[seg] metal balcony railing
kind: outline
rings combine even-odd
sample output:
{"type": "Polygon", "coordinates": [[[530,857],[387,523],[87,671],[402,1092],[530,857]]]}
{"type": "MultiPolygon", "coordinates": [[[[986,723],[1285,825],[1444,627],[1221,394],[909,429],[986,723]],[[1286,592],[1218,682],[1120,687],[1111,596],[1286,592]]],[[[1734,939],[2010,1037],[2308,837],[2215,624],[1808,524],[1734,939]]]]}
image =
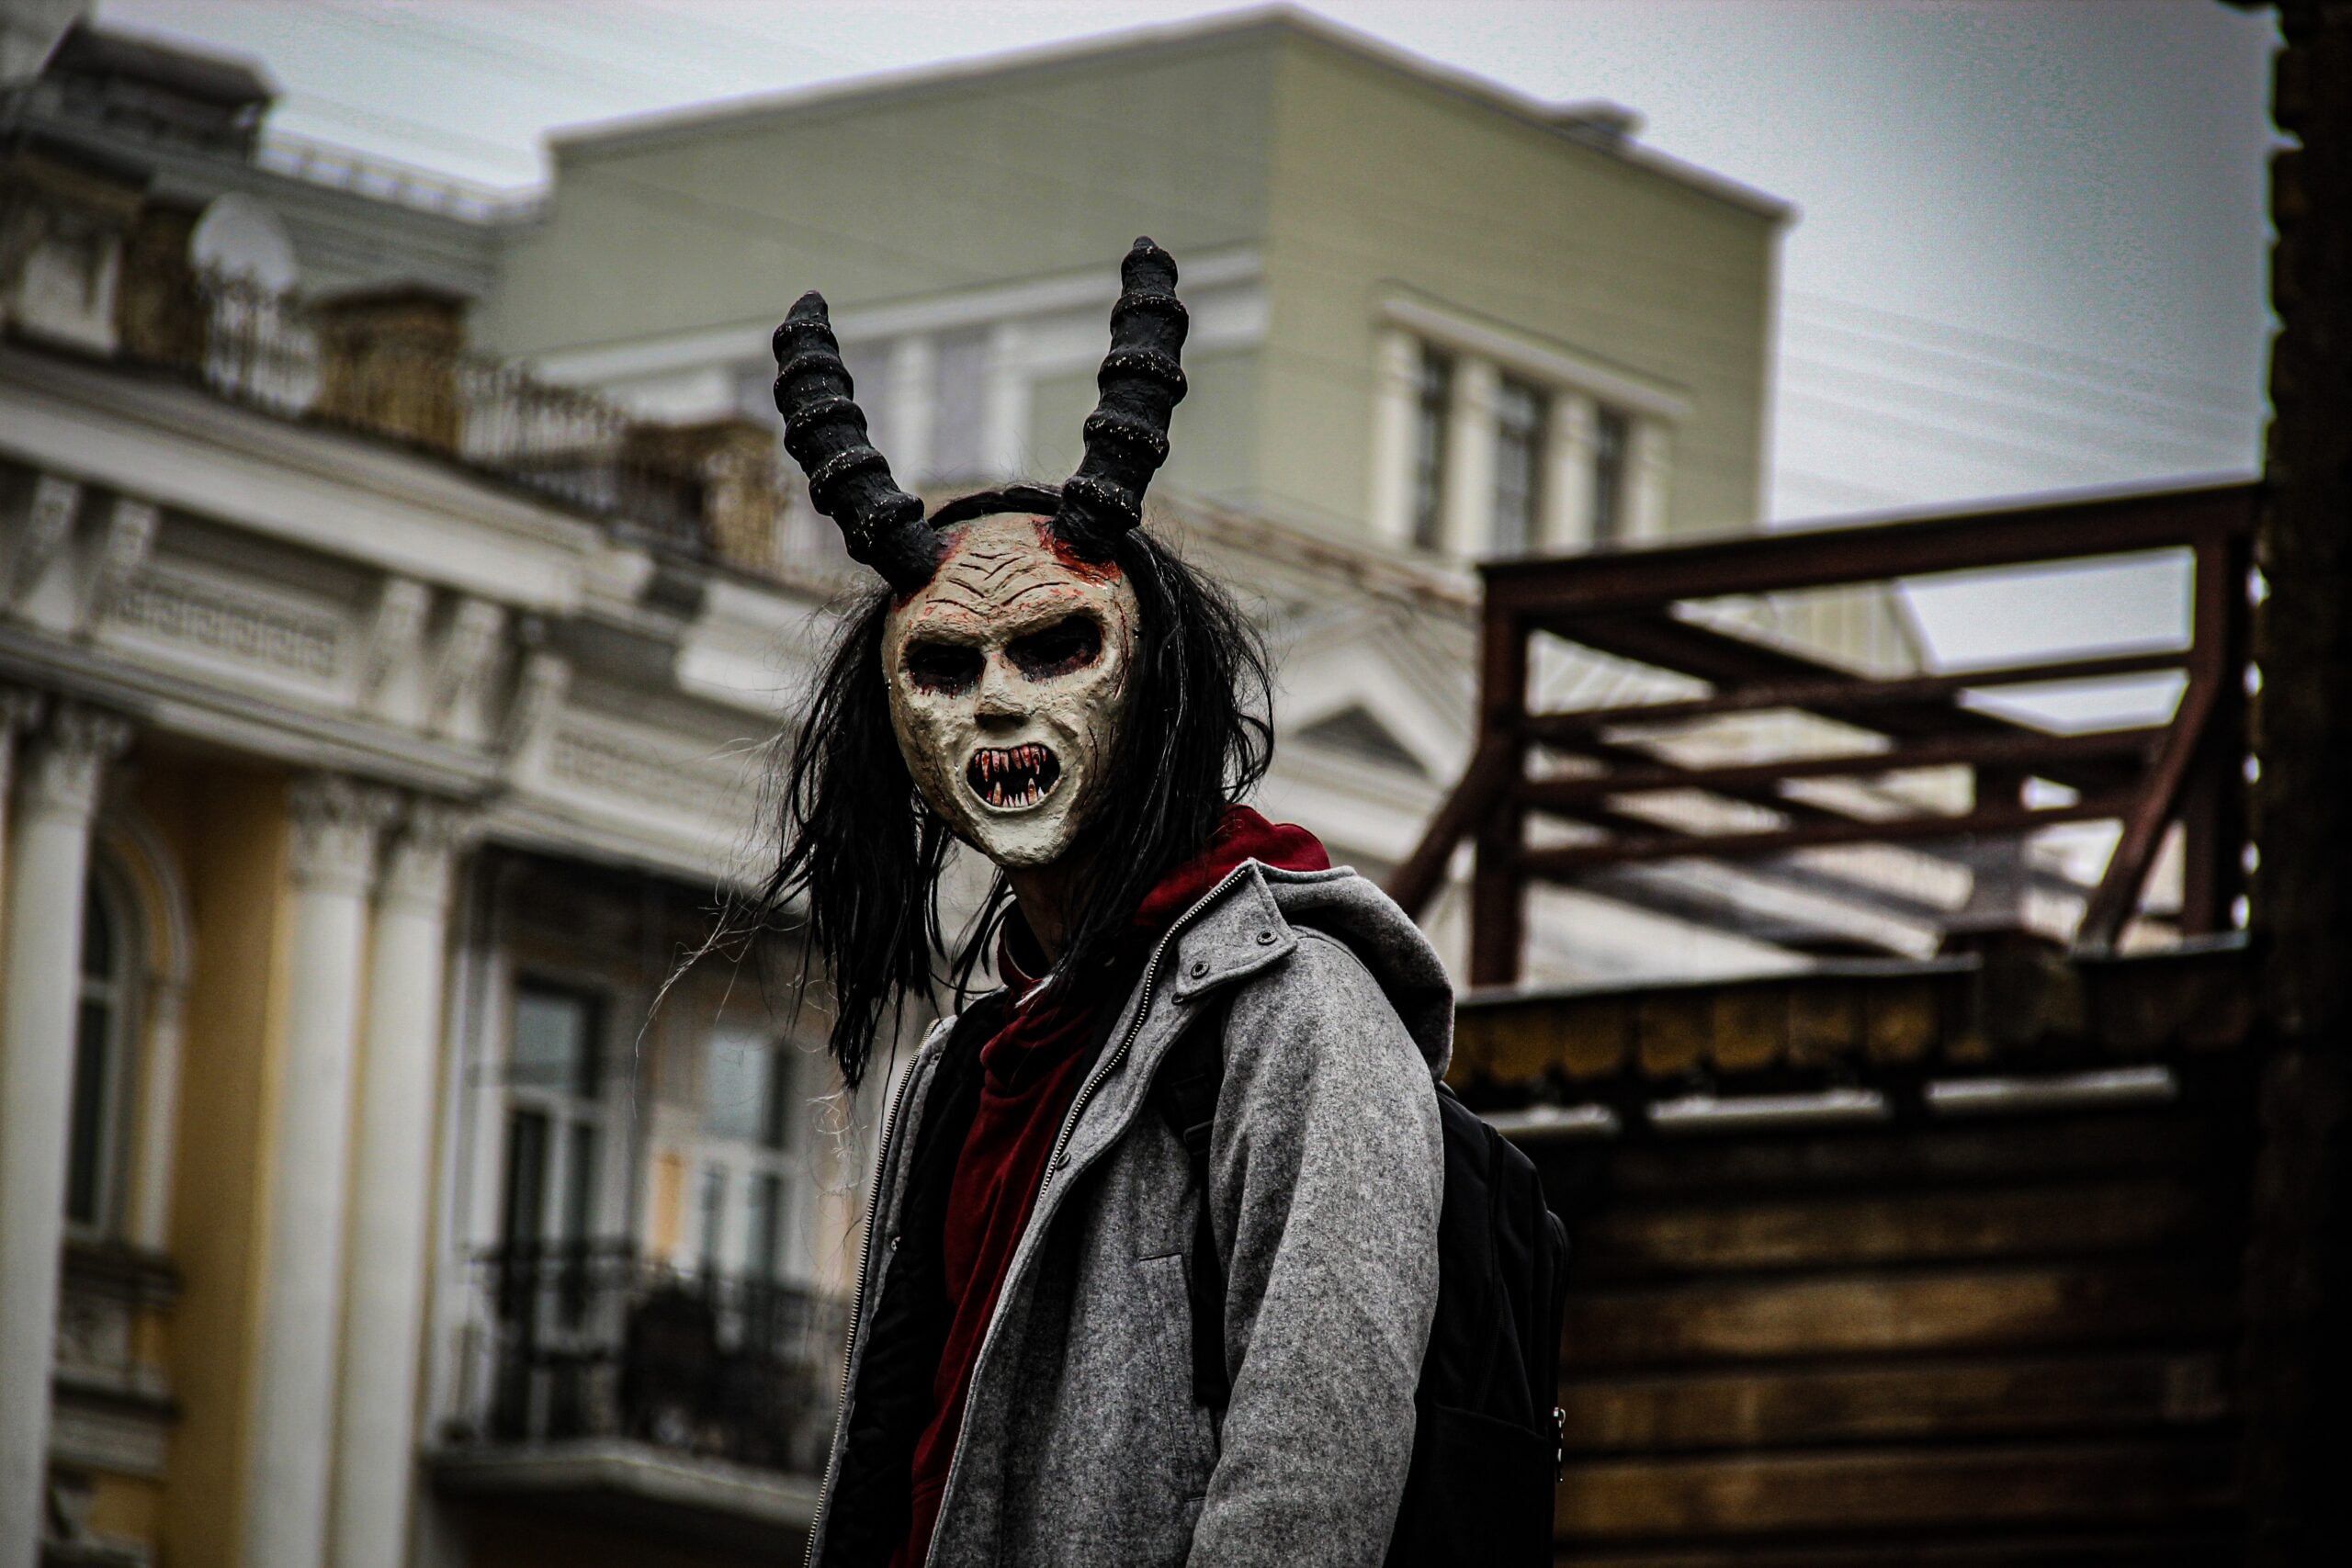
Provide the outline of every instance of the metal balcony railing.
{"type": "MultiPolygon", "coordinates": [[[[2118,495],[1863,526],[1788,531],[1707,544],[1486,565],[1479,739],[1465,773],[1390,884],[1397,902],[1417,914],[1437,895],[1460,841],[1476,841],[1471,908],[1473,983],[1504,985],[1519,978],[1531,889],[1565,884],[1733,928],[1738,882],[1778,877],[1823,907],[1900,919],[1947,948],[2010,929],[2108,952],[2136,924],[2189,936],[2229,929],[2243,880],[2252,485],[2233,484],[2118,495]],[[2189,567],[2189,636],[2180,644],[2039,654],[1968,671],[1872,672],[1766,628],[1805,596],[1883,592],[1922,579],[2131,558],[2154,554],[2178,557],[2189,567]],[[2000,711],[2002,694],[2087,686],[2170,675],[2179,693],[2164,720],[2079,731],[2000,711]],[[1653,681],[1618,682],[1614,705],[1539,710],[1532,654],[1540,638],[1653,681]],[[2034,834],[2075,823],[2117,823],[2111,852],[2028,853],[2034,834]],[[2152,866],[2177,829],[2177,892],[2158,910],[2147,899],[2152,866]],[[1907,856],[1963,891],[1939,900],[1884,873],[1907,856]],[[1714,883],[1668,882],[1661,872],[1713,867],[1714,883]],[[2028,918],[2035,893],[2062,915],[2028,918]]],[[[1868,953],[1871,938],[1815,920],[1739,925],[1740,934],[1815,954],[1868,953]]]]}
{"type": "Polygon", "coordinates": [[[487,1344],[459,1445],[548,1445],[583,1438],[618,1438],[759,1469],[805,1475],[820,1472],[831,1434],[847,1313],[844,1304],[796,1285],[679,1270],[644,1260],[625,1242],[499,1249],[477,1259],[487,1344]]]}

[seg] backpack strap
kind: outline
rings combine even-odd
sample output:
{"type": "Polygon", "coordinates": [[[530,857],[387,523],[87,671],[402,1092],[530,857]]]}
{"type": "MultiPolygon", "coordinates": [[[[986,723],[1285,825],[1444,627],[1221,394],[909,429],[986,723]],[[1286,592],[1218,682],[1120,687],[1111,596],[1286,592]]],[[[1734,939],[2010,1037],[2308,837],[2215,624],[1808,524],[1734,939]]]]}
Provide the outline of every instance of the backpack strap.
{"type": "Polygon", "coordinates": [[[1223,1411],[1231,1393],[1224,1354],[1225,1277],[1214,1234],[1209,1198],[1211,1142],[1225,1068],[1223,1051],[1227,1002],[1221,992],[1191,1021],[1162,1060],[1150,1096],[1185,1149],[1198,1199],[1187,1274],[1187,1292],[1191,1309],[1193,1393],[1196,1401],[1210,1411],[1223,1411]]]}

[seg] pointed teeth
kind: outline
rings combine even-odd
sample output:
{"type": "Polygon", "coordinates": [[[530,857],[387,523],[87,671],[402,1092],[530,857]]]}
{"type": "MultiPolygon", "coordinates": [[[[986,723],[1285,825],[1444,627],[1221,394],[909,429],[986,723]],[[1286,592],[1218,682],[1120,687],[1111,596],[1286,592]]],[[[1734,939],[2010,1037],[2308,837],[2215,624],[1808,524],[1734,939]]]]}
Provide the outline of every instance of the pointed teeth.
{"type": "Polygon", "coordinates": [[[1008,748],[978,748],[968,758],[966,770],[967,786],[986,804],[1001,809],[1023,809],[1035,805],[1052,794],[1060,773],[1058,761],[1049,747],[1034,741],[1008,748]]]}

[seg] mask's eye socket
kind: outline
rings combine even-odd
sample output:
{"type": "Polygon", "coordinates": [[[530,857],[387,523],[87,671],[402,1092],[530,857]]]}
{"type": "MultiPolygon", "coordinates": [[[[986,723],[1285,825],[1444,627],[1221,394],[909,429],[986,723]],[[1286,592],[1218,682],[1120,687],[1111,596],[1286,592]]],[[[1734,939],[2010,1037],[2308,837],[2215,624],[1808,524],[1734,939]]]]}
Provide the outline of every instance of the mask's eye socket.
{"type": "Polygon", "coordinates": [[[1044,680],[1073,672],[1091,665],[1100,655],[1102,633],[1097,622],[1089,615],[1071,615],[1043,629],[1012,640],[1007,648],[1007,654],[1023,675],[1032,680],[1044,680]]]}
{"type": "Polygon", "coordinates": [[[932,640],[913,641],[904,652],[904,665],[910,682],[922,691],[953,695],[974,687],[982,670],[983,657],[979,649],[967,645],[932,640]]]}

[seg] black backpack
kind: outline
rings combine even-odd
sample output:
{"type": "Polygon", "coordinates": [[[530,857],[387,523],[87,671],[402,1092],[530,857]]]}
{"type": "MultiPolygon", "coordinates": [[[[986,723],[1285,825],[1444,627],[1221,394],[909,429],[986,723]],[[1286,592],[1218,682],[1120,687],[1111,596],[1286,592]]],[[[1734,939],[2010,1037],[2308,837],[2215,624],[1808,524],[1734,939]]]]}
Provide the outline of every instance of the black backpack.
{"type": "MultiPolygon", "coordinates": [[[[1439,1232],[1440,1287],[1435,1318],[1416,1391],[1416,1424],[1410,1470],[1385,1562],[1391,1568],[1518,1568],[1554,1561],[1553,1493],[1562,1469],[1562,1413],[1556,1404],[1567,1247],[1565,1225],[1548,1207],[1533,1164],[1441,1084],[1437,1087],[1446,1173],[1439,1232]]],[[[1212,1125],[1224,1076],[1222,1010],[1191,1027],[1170,1051],[1152,1089],[1155,1102],[1185,1145],[1201,1202],[1188,1271],[1195,1398],[1211,1410],[1223,1410],[1230,1395],[1223,1357],[1225,1281],[1205,1204],[1212,1125]]]]}

